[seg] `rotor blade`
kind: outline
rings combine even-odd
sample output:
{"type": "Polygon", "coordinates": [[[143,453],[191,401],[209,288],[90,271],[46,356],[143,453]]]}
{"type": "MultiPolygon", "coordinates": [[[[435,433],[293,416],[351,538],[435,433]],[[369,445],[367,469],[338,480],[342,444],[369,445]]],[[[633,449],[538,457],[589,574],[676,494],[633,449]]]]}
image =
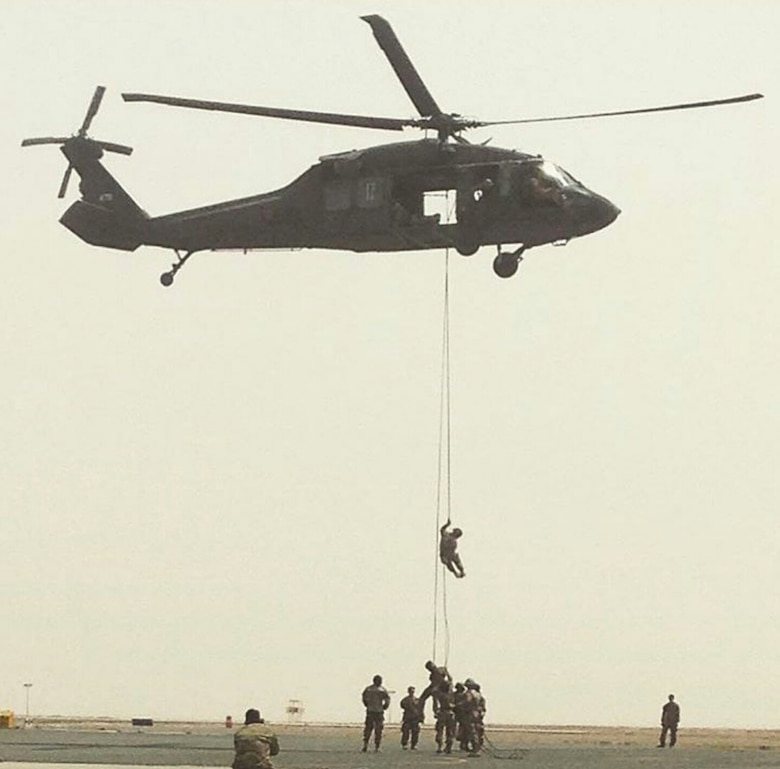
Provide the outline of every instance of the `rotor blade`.
{"type": "Polygon", "coordinates": [[[106,151],[129,156],[133,153],[133,148],[123,145],[108,142],[93,140],[88,141],[92,141],[106,151]]]}
{"type": "Polygon", "coordinates": [[[67,141],[69,137],[40,137],[38,138],[29,138],[22,141],[21,145],[22,147],[48,144],[63,144],[67,141]]]}
{"type": "Polygon", "coordinates": [[[73,167],[70,163],[67,167],[60,186],[58,193],[58,198],[64,198],[66,193],[70,178],[73,167]]]}
{"type": "Polygon", "coordinates": [[[279,118],[301,121],[400,131],[405,127],[415,125],[414,120],[317,112],[208,101],[148,94],[130,93],[123,93],[122,97],[127,102],[150,102],[180,107],[279,118]]]}
{"type": "Polygon", "coordinates": [[[612,116],[617,116],[709,107],[750,101],[763,98],[763,94],[756,93],[747,95],[716,100],[680,104],[638,109],[562,116],[500,121],[463,121],[465,127],[471,128],[500,125],[547,122],[584,119],[612,116]]]}
{"type": "Polygon", "coordinates": [[[37,144],[64,144],[71,137],[67,136],[42,136],[35,139],[22,139],[22,147],[33,147],[37,144]]]}
{"type": "Polygon", "coordinates": [[[104,94],[106,90],[104,86],[97,86],[80,129],[79,130],[79,135],[83,136],[87,133],[92,121],[100,106],[104,94]]]}
{"type": "Polygon", "coordinates": [[[424,117],[438,115],[442,112],[422,80],[394,32],[390,24],[382,17],[378,15],[368,15],[360,17],[370,25],[377,43],[383,51],[404,88],[420,115],[424,117]]]}

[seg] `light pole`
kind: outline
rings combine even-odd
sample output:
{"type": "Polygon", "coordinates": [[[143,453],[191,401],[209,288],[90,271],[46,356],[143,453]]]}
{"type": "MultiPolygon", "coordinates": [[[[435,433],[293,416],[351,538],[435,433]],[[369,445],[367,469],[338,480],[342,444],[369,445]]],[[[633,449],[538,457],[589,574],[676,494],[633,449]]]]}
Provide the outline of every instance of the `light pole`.
{"type": "Polygon", "coordinates": [[[26,699],[25,720],[24,724],[25,728],[27,727],[29,720],[30,690],[33,685],[32,683],[24,683],[23,685],[26,691],[26,699]]]}

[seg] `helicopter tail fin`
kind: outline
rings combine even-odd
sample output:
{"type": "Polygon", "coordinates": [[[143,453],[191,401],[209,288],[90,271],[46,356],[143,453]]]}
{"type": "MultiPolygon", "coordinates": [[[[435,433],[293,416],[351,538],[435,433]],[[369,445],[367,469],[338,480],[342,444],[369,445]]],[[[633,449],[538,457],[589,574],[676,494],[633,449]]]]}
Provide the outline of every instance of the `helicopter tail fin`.
{"type": "Polygon", "coordinates": [[[69,207],[60,219],[61,223],[79,237],[90,244],[123,250],[132,251],[143,243],[149,217],[137,204],[100,162],[103,152],[100,144],[84,137],[76,136],[69,139],[62,145],[61,150],[81,179],[80,188],[82,198],[69,207]]]}

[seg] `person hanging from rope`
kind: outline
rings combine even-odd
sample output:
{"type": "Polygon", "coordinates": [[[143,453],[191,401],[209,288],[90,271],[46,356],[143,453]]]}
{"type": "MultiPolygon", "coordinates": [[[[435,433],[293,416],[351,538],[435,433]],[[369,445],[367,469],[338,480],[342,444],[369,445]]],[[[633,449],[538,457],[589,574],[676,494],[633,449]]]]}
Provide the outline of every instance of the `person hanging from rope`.
{"type": "Polygon", "coordinates": [[[440,688],[441,684],[446,683],[449,687],[452,683],[452,678],[448,670],[445,666],[437,666],[434,661],[429,660],[425,663],[425,667],[429,672],[429,685],[425,688],[420,696],[419,701],[420,712],[423,713],[426,700],[435,694],[440,688]]]}
{"type": "Polygon", "coordinates": [[[448,519],[446,523],[440,528],[440,537],[439,548],[440,560],[447,569],[454,574],[456,578],[461,578],[465,576],[465,571],[459,555],[457,551],[458,543],[458,539],[462,536],[463,532],[460,528],[454,528],[450,531],[448,531],[451,521],[448,519]]]}

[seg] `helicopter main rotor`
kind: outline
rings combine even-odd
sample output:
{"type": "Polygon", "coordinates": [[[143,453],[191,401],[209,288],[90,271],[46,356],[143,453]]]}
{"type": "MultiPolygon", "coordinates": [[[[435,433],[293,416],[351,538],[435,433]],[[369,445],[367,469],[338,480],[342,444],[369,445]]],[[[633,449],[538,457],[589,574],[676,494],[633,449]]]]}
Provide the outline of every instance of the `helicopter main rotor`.
{"type": "Polygon", "coordinates": [[[490,121],[483,121],[464,117],[456,113],[445,113],[440,108],[423,81],[389,23],[380,15],[368,15],[360,17],[370,25],[375,38],[420,116],[409,119],[320,112],[211,101],[141,93],[122,93],[123,99],[128,102],[150,102],[187,108],[279,118],[301,121],[398,131],[408,127],[436,131],[440,141],[445,142],[451,138],[456,141],[468,143],[461,134],[467,130],[491,126],[574,120],[709,107],[750,101],[762,98],[762,94],[756,93],[714,100],[691,102],[645,108],[559,116],[490,121]]]}

